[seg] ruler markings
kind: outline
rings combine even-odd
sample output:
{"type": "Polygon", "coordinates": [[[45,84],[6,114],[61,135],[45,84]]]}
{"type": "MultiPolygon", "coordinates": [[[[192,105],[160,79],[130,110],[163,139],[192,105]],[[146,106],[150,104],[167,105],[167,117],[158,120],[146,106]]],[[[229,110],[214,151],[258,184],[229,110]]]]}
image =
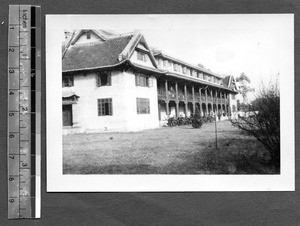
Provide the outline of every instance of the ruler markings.
{"type": "MultiPolygon", "coordinates": [[[[40,27],[36,27],[36,21],[40,26],[40,7],[25,5],[13,5],[9,7],[9,28],[8,71],[9,92],[8,109],[8,129],[9,133],[8,138],[8,199],[8,219],[27,218],[40,218],[40,179],[36,180],[36,176],[40,177],[40,158],[36,159],[36,148],[40,148],[40,143],[36,137],[39,138],[40,134],[35,133],[40,126],[40,119],[35,112],[36,107],[40,108],[37,104],[36,98],[37,92],[41,85],[35,82],[37,73],[35,71],[41,67],[36,62],[41,63],[40,54],[40,49],[35,46],[41,47],[40,34],[40,27]],[[18,150],[18,154],[14,152],[18,150]]],[[[38,149],[38,153],[40,154],[40,149],[38,149]]]]}

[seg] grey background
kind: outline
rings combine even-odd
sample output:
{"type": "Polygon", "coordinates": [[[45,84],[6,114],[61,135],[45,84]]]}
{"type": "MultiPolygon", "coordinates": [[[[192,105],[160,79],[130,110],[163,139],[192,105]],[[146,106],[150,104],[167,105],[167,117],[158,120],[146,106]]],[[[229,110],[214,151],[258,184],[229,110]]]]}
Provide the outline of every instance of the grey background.
{"type": "Polygon", "coordinates": [[[1,102],[0,115],[1,124],[0,131],[0,225],[132,225],[296,225],[300,225],[300,211],[299,176],[299,142],[297,138],[299,134],[299,89],[295,90],[296,99],[295,104],[296,112],[295,116],[296,130],[296,192],[232,192],[216,193],[212,192],[192,193],[46,193],[46,167],[45,163],[46,157],[46,108],[45,95],[46,91],[45,76],[45,55],[43,52],[42,79],[43,97],[42,108],[42,199],[42,218],[37,220],[7,220],[6,145],[7,115],[7,38],[8,4],[36,4],[42,6],[42,49],[45,50],[45,14],[120,14],[127,13],[131,14],[160,13],[178,14],[183,13],[201,14],[244,13],[295,13],[295,87],[299,87],[299,67],[300,23],[299,19],[300,1],[294,0],[241,0],[229,0],[225,1],[217,0],[184,0],[164,1],[110,0],[92,1],[86,0],[20,1],[8,1],[0,0],[0,74],[1,78],[0,87],[0,98],[1,102]]]}

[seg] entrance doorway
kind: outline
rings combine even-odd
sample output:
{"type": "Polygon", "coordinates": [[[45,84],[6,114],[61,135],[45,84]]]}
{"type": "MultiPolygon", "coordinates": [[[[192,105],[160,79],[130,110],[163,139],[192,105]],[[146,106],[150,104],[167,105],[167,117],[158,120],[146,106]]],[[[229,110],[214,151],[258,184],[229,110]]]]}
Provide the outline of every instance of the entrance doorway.
{"type": "Polygon", "coordinates": [[[72,105],[70,104],[68,105],[63,105],[63,126],[71,126],[73,125],[72,112],[72,105]]]}

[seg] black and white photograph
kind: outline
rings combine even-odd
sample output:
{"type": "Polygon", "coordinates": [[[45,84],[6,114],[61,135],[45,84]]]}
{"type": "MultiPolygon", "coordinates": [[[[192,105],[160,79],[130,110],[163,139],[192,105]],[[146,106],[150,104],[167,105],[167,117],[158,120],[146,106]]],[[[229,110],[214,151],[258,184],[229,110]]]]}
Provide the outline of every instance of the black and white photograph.
{"type": "Polygon", "coordinates": [[[272,190],[293,189],[293,179],[294,138],[287,135],[294,131],[293,80],[293,15],[258,14],[254,15],[58,15],[47,16],[47,68],[48,144],[47,159],[49,191],[191,191],[254,190],[272,190]],[[69,181],[61,183],[64,177],[69,181]],[[279,180],[287,180],[282,185],[279,180]],[[77,188],[71,186],[75,183],[77,188]]]}

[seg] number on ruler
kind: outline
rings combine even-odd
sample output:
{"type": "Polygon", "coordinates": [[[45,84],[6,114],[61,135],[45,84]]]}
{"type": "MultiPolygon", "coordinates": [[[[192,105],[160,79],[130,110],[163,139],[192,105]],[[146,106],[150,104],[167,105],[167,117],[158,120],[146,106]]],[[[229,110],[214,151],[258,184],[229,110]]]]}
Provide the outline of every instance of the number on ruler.
{"type": "Polygon", "coordinates": [[[28,163],[24,162],[25,163],[22,163],[23,168],[24,167],[28,166],[28,163]]]}
{"type": "Polygon", "coordinates": [[[9,134],[9,138],[14,138],[14,134],[9,134]]]}
{"type": "Polygon", "coordinates": [[[16,50],[13,48],[9,48],[9,52],[14,52],[16,50]]]}

